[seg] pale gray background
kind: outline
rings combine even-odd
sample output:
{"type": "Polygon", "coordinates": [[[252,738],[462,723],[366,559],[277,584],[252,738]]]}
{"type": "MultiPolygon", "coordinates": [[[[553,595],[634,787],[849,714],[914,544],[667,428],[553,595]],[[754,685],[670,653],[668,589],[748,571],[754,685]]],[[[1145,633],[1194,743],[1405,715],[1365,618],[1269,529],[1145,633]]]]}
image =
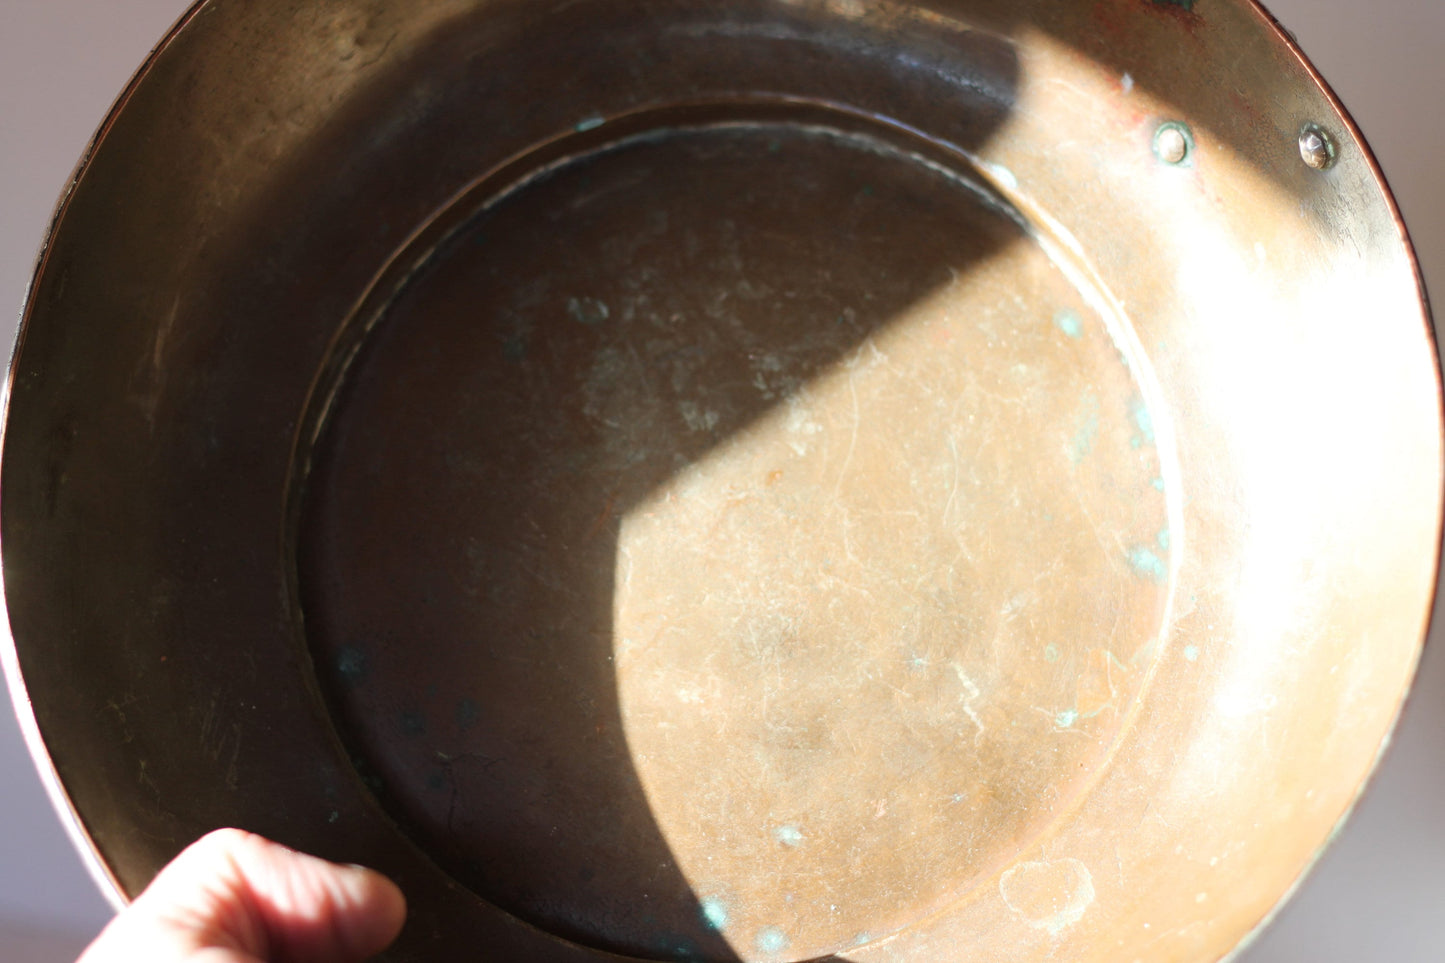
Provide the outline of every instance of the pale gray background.
{"type": "MultiPolygon", "coordinates": [[[[1438,640],[1428,654],[1392,751],[1352,822],[1274,926],[1243,956],[1242,963],[1439,963],[1445,959],[1445,655],[1438,640]]],[[[185,0],[0,0],[0,342],[9,345],[36,249],[63,184],[96,125],[133,71],[186,5],[185,0]]],[[[1300,42],[1352,111],[1382,162],[1414,235],[1427,280],[1445,303],[1445,0],[1275,0],[1269,5],[1300,42]]],[[[8,709],[0,705],[0,962],[57,963],[70,960],[110,915],[49,806],[8,709]]]]}

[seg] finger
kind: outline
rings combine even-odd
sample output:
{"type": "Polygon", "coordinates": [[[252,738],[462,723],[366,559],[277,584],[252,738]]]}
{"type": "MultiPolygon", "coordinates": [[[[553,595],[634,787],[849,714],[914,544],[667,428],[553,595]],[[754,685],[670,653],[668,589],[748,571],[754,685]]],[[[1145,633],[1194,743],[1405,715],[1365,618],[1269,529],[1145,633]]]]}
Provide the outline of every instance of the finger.
{"type": "Polygon", "coordinates": [[[405,900],[397,887],[379,873],[357,866],[343,866],[299,853],[258,836],[231,830],[220,832],[212,842],[228,855],[238,874],[242,895],[258,921],[273,963],[350,963],[362,960],[385,949],[398,935],[405,917],[405,900]]]}
{"type": "Polygon", "coordinates": [[[406,913],[401,891],[379,874],[359,867],[342,866],[299,853],[255,835],[223,829],[200,839],[169,864],[127,911],[102,936],[92,951],[110,941],[148,939],[153,943],[134,942],[131,955],[83,957],[81,963],[108,963],[112,959],[182,960],[197,963],[357,963],[387,947],[399,931],[406,913]]]}

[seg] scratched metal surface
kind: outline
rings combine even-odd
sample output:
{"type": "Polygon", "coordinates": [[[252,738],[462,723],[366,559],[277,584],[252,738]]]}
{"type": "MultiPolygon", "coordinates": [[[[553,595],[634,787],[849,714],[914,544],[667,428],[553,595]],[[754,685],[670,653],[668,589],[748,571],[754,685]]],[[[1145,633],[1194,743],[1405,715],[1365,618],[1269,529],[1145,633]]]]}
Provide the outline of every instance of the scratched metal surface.
{"type": "MultiPolygon", "coordinates": [[[[706,409],[703,409],[699,411],[699,416],[703,418],[705,420],[707,416],[707,412],[706,409]]],[[[781,830],[786,831],[786,828],[787,830],[789,824],[785,824],[780,827],[781,830]]],[[[780,838],[778,841],[784,845],[786,845],[786,842],[780,838]]],[[[1287,926],[1289,922],[1289,917],[1287,916],[1285,922],[1287,926]]],[[[1407,724],[1408,726],[1409,719],[1410,717],[1407,716],[1407,724]]],[[[1367,801],[1367,808],[1366,812],[1368,812],[1368,807],[1369,803],[1367,801]]],[[[1328,863],[1326,866],[1326,872],[1328,872],[1328,863]]],[[[1057,722],[1058,721],[1057,716],[1056,715],[1055,721],[1057,722]]],[[[1388,768],[1386,772],[1388,776],[1389,771],[1388,768]]],[[[1346,838],[1348,842],[1349,836],[1346,837],[1346,838]]],[[[1308,891],[1307,890],[1307,894],[1306,898],[1308,898],[1308,891]]],[[[1368,121],[1367,123],[1367,132],[1368,130],[1368,121]]],[[[1306,37],[1306,42],[1308,42],[1308,40],[1306,37]]],[[[1428,264],[1427,266],[1427,272],[1428,270],[1428,264]]],[[[1428,667],[1428,662],[1427,664],[1427,669],[1428,667]]],[[[1416,892],[1418,893],[1418,889],[1416,892]]],[[[788,837],[791,838],[793,837],[788,837]]],[[[1324,957],[1327,958],[1329,957],[1324,957]]],[[[1420,957],[1423,958],[1425,957],[1420,957]]]]}

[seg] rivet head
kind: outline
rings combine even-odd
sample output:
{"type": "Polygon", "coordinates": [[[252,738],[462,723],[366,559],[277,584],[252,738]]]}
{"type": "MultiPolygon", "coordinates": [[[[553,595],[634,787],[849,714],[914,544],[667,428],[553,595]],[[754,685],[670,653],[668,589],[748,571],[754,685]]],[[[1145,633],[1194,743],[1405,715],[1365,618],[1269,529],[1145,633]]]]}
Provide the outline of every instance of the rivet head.
{"type": "Polygon", "coordinates": [[[1332,137],[1321,126],[1311,123],[1302,128],[1299,137],[1299,148],[1301,157],[1308,166],[1316,170],[1324,170],[1332,166],[1336,157],[1336,147],[1332,137]]]}
{"type": "Polygon", "coordinates": [[[1181,165],[1187,160],[1192,146],[1192,138],[1188,129],[1185,125],[1175,122],[1169,122],[1160,126],[1156,132],[1154,140],[1154,151],[1160,160],[1171,165],[1181,165]]]}

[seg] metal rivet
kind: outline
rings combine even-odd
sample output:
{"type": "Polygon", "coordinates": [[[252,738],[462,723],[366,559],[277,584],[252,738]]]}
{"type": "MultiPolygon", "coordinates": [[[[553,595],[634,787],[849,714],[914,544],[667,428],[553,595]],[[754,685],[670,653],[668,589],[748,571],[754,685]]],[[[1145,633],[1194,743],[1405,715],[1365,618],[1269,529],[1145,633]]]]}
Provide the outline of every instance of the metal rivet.
{"type": "Polygon", "coordinates": [[[1325,170],[1334,163],[1336,156],[1336,147],[1333,139],[1328,132],[1316,124],[1310,123],[1303,127],[1299,136],[1299,148],[1301,157],[1308,166],[1317,170],[1325,170]]]}
{"type": "Polygon", "coordinates": [[[1159,159],[1171,165],[1180,165],[1188,158],[1192,144],[1192,138],[1187,127],[1181,123],[1169,122],[1160,126],[1155,135],[1154,142],[1154,150],[1159,159]]]}

